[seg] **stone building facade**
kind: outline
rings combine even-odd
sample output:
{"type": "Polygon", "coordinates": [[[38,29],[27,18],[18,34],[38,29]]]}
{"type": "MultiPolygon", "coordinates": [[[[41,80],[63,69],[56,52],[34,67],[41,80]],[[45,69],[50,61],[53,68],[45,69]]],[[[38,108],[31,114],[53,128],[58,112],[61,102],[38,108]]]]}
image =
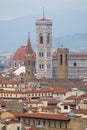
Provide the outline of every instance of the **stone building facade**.
{"type": "MultiPolygon", "coordinates": [[[[79,53],[78,54],[74,53],[73,54],[69,52],[68,55],[67,60],[67,67],[66,71],[67,73],[66,77],[68,77],[68,79],[82,79],[87,76],[87,54],[83,54],[79,53]]],[[[53,68],[52,70],[53,74],[53,78],[57,78],[59,74],[58,75],[59,72],[63,74],[64,73],[64,69],[63,71],[62,67],[60,72],[60,65],[57,63],[61,60],[60,59],[58,56],[58,50],[60,49],[57,49],[57,52],[53,54],[53,60],[52,58],[53,68]]],[[[60,78],[65,78],[63,76],[60,78]]],[[[66,67],[66,66],[64,67],[65,69],[66,67]]]]}
{"type": "Polygon", "coordinates": [[[67,79],[68,77],[68,57],[69,49],[65,48],[62,48],[58,49],[58,79],[67,79]]]}

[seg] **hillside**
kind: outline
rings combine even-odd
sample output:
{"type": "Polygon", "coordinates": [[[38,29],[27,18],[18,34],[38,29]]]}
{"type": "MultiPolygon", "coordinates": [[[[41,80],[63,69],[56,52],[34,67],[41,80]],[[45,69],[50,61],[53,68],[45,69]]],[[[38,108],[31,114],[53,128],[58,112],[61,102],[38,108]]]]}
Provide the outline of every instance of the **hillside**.
{"type": "Polygon", "coordinates": [[[69,35],[61,37],[57,37],[53,38],[53,48],[57,48],[61,47],[61,45],[66,48],[68,48],[72,51],[84,51],[82,52],[87,51],[87,33],[81,33],[83,34],[79,34],[69,35]]]}

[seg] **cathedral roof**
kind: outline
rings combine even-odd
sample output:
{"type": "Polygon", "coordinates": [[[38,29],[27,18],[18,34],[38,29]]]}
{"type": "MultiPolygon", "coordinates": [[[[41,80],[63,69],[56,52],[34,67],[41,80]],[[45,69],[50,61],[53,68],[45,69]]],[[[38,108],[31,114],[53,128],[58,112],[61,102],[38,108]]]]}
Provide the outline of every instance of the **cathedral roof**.
{"type": "Polygon", "coordinates": [[[13,57],[13,60],[16,61],[24,61],[25,59],[26,47],[27,46],[20,46],[22,47],[18,48],[13,57]]]}
{"type": "Polygon", "coordinates": [[[33,54],[33,59],[35,62],[36,58],[36,54],[33,50],[31,44],[30,37],[28,33],[28,35],[27,46],[23,46],[18,49],[15,53],[13,57],[13,60],[16,61],[25,61],[25,54],[33,54]]]}
{"type": "MultiPolygon", "coordinates": [[[[18,48],[13,57],[13,61],[24,61],[25,60],[26,48],[27,48],[27,46],[21,46],[20,48],[18,48]]],[[[36,53],[32,50],[34,55],[34,62],[36,60],[36,53]]],[[[31,50],[28,48],[28,49],[31,50]]],[[[28,47],[30,47],[28,46],[28,47]]],[[[30,53],[31,53],[31,52],[30,53]]]]}

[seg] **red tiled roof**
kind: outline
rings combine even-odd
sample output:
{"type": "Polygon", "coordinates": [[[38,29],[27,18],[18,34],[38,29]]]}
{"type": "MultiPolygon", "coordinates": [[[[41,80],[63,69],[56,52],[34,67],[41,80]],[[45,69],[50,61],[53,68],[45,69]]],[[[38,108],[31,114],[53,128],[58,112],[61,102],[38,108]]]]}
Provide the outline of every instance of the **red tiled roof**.
{"type": "Polygon", "coordinates": [[[49,103],[59,103],[61,101],[56,99],[50,98],[46,98],[44,99],[39,99],[37,100],[44,102],[42,101],[47,101],[49,103]]]}
{"type": "Polygon", "coordinates": [[[80,103],[76,102],[65,102],[61,105],[78,105],[80,103]]]}
{"type": "MultiPolygon", "coordinates": [[[[13,60],[16,61],[25,61],[25,57],[26,51],[27,46],[22,46],[19,48],[18,49],[15,53],[13,57],[13,60]]],[[[34,57],[33,58],[35,62],[36,59],[36,54],[33,50],[34,57]]]]}
{"type": "Polygon", "coordinates": [[[16,91],[6,90],[0,90],[0,93],[4,93],[13,94],[22,94],[24,93],[20,91],[16,91]]]}
{"type": "Polygon", "coordinates": [[[73,96],[71,96],[65,99],[68,100],[82,100],[84,98],[80,96],[71,95],[73,96]]]}
{"type": "Polygon", "coordinates": [[[60,108],[58,106],[54,106],[48,105],[50,106],[43,106],[42,109],[50,109],[54,110],[56,108],[60,108]]]}
{"type": "Polygon", "coordinates": [[[39,90],[34,90],[26,91],[26,93],[41,93],[50,92],[54,93],[65,94],[68,90],[66,88],[56,87],[46,87],[44,88],[43,88],[39,90]]]}
{"type": "MultiPolygon", "coordinates": [[[[68,54],[68,58],[72,58],[73,60],[73,58],[78,59],[82,59],[80,58],[84,59],[83,58],[87,59],[87,54],[68,54]]],[[[57,52],[54,54],[53,55],[54,58],[58,58],[58,49],[57,52]]]]}
{"type": "Polygon", "coordinates": [[[25,59],[26,47],[27,46],[22,46],[19,48],[18,49],[15,53],[13,57],[13,60],[16,61],[24,61],[25,59]]]}
{"type": "Polygon", "coordinates": [[[80,110],[73,110],[71,111],[77,114],[83,114],[87,115],[87,110],[83,110],[79,109],[80,110]]]}
{"type": "Polygon", "coordinates": [[[70,54],[69,53],[68,58],[78,58],[76,59],[81,58],[86,58],[87,60],[87,54],[70,54]]]}
{"type": "Polygon", "coordinates": [[[67,121],[71,119],[70,118],[66,116],[65,116],[62,114],[53,114],[39,113],[31,113],[33,114],[29,113],[31,114],[25,113],[20,115],[22,117],[36,118],[41,119],[46,119],[59,120],[67,121]]]}
{"type": "Polygon", "coordinates": [[[4,81],[0,82],[0,84],[20,84],[20,81],[16,80],[6,80],[8,81],[4,81]]]}

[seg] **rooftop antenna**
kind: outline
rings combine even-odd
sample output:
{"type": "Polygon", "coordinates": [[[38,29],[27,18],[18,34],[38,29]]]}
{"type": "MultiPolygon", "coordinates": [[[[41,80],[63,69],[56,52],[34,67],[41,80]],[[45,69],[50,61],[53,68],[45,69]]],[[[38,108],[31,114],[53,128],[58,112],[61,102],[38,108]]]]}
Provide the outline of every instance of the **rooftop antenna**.
{"type": "Polygon", "coordinates": [[[63,48],[63,44],[62,43],[61,48],[63,48]]]}
{"type": "Polygon", "coordinates": [[[43,19],[45,19],[45,12],[43,7],[43,19]]]}

